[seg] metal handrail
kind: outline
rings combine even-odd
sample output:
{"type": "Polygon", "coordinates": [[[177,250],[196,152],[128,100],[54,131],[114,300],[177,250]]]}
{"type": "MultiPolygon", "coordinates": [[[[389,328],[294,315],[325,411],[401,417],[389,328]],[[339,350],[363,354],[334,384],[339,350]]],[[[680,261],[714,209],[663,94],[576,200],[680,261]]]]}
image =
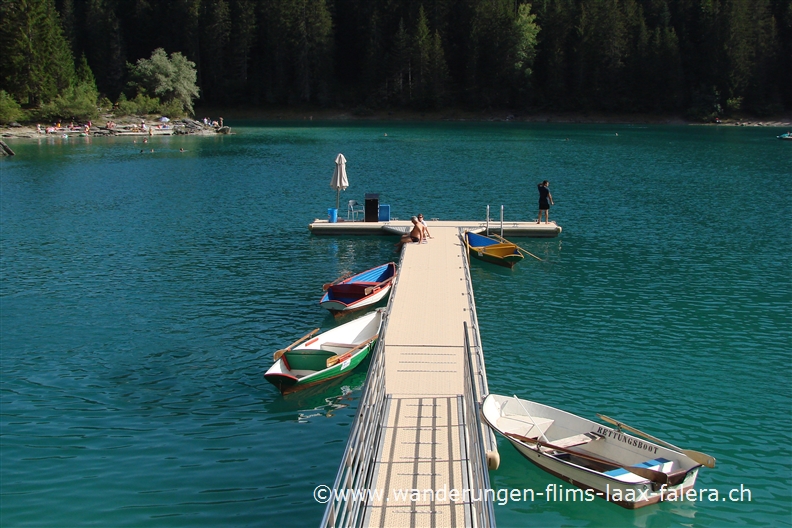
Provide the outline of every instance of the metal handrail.
{"type": "MultiPolygon", "coordinates": [[[[471,350],[475,352],[476,369],[470,369],[477,381],[477,392],[483,396],[489,393],[488,385],[484,363],[483,351],[480,339],[476,309],[472,286],[472,279],[470,273],[470,265],[463,266],[465,277],[465,283],[469,301],[470,318],[470,326],[473,331],[465,336],[472,336],[473,341],[471,350]]],[[[490,453],[497,454],[497,440],[493,432],[488,428],[482,430],[485,448],[490,453]]],[[[463,243],[461,249],[463,259],[467,261],[467,250],[463,243]]],[[[464,236],[462,229],[459,229],[460,236],[464,236]]],[[[468,354],[471,359],[475,354],[468,354]]],[[[496,469],[496,466],[490,469],[496,469]]]]}
{"type": "Polygon", "coordinates": [[[464,364],[465,369],[464,384],[465,394],[463,398],[465,421],[468,426],[464,428],[469,454],[468,459],[471,490],[477,491],[481,499],[479,508],[475,507],[475,502],[471,504],[471,513],[476,527],[495,527],[493,496],[489,492],[490,486],[487,451],[485,447],[480,416],[481,405],[476,388],[467,323],[463,321],[464,339],[464,345],[466,360],[464,364]]]}
{"type": "MultiPolygon", "coordinates": [[[[376,452],[383,414],[387,403],[384,392],[385,386],[383,341],[379,341],[370,365],[367,380],[354,421],[356,425],[352,429],[339,470],[331,491],[367,489],[376,452]]],[[[336,493],[329,499],[321,525],[326,527],[343,526],[356,526],[360,525],[366,504],[364,498],[357,494],[344,495],[336,493]]],[[[385,333],[381,328],[381,336],[385,333]]]]}

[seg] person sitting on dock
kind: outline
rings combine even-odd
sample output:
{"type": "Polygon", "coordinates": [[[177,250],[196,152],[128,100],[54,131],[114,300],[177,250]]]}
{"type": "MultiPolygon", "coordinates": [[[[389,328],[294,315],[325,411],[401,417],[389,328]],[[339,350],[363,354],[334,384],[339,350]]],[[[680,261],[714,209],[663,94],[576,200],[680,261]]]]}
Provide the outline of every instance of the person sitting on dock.
{"type": "Polygon", "coordinates": [[[422,228],[422,230],[424,237],[423,242],[427,242],[427,238],[432,238],[429,232],[428,227],[424,219],[423,215],[419,213],[418,218],[419,221],[422,228]]]}
{"type": "Polygon", "coordinates": [[[421,243],[424,239],[424,233],[423,228],[416,216],[412,216],[411,219],[413,226],[410,232],[402,236],[400,241],[397,245],[397,249],[401,249],[405,244],[410,242],[421,243]]]}

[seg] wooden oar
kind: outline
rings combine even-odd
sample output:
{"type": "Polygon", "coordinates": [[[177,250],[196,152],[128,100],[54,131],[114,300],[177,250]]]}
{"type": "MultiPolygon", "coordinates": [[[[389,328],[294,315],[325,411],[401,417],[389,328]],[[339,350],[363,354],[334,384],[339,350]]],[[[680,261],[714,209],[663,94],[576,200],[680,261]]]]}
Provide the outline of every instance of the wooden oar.
{"type": "Polygon", "coordinates": [[[305,340],[309,338],[319,331],[319,328],[316,328],[284,349],[277,350],[273,356],[273,360],[276,361],[285,353],[291,350],[295,346],[305,340]]]}
{"type": "Polygon", "coordinates": [[[353,355],[353,353],[363,348],[374,340],[378,338],[378,334],[371,338],[366,341],[361,343],[352,349],[342,354],[333,356],[327,359],[326,363],[326,367],[329,368],[340,362],[345,361],[353,355]]]}
{"type": "Polygon", "coordinates": [[[614,461],[588,455],[576,451],[553,445],[549,443],[515,434],[506,432],[506,436],[514,438],[524,443],[533,443],[540,447],[546,447],[551,449],[568,453],[578,457],[590,460],[604,465],[618,467],[656,483],[661,484],[668,484],[668,474],[661,471],[622,465],[614,461]]]}
{"type": "Polygon", "coordinates": [[[352,274],[351,272],[347,272],[335,280],[329,283],[324,284],[322,288],[324,290],[322,291],[327,291],[331,286],[340,282],[351,276],[352,274]]]}
{"type": "Polygon", "coordinates": [[[540,261],[542,261],[542,259],[517,245],[497,235],[491,235],[496,238],[501,240],[507,243],[512,244],[519,250],[523,252],[540,261]]]}
{"type": "Polygon", "coordinates": [[[394,277],[390,277],[385,280],[381,282],[374,286],[368,287],[364,289],[364,295],[367,296],[376,290],[382,289],[387,285],[393,281],[394,277]]]}
{"type": "Polygon", "coordinates": [[[704,453],[692,450],[684,449],[678,447],[625,424],[607,416],[601,414],[597,414],[601,419],[615,425],[620,428],[633,432],[661,445],[684,454],[693,460],[707,467],[711,468],[715,468],[716,459],[713,457],[704,453]]]}

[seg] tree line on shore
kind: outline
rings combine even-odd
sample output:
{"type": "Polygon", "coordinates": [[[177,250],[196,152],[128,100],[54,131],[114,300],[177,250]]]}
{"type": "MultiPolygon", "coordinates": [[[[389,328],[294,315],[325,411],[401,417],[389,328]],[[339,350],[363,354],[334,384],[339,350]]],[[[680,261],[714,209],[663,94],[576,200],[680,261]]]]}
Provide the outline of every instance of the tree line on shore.
{"type": "Polygon", "coordinates": [[[780,114],[792,109],[792,0],[443,0],[42,0],[0,0],[0,118],[29,107],[42,117],[95,114],[97,104],[134,112],[191,113],[193,100],[207,106],[343,108],[363,114],[376,109],[441,110],[448,107],[476,110],[681,114],[700,120],[743,112],[758,115],[780,114]]]}

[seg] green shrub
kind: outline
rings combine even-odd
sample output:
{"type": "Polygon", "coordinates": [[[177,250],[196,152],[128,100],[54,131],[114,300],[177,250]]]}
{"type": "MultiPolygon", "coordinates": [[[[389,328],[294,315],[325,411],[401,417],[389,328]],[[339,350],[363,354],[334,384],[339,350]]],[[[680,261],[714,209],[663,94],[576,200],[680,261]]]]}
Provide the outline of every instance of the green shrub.
{"type": "Polygon", "coordinates": [[[68,119],[73,118],[79,121],[85,121],[94,119],[98,116],[97,99],[98,95],[95,88],[89,84],[85,83],[81,83],[77,85],[67,88],[52,101],[43,105],[35,113],[38,119],[46,121],[61,119],[68,119]]]}
{"type": "Polygon", "coordinates": [[[178,118],[185,117],[187,114],[184,109],[184,106],[182,102],[177,100],[171,100],[171,101],[162,103],[159,107],[159,113],[164,116],[171,118],[178,118]]]}
{"type": "Polygon", "coordinates": [[[168,56],[164,49],[158,48],[152,54],[150,59],[139,59],[136,64],[127,64],[131,79],[130,86],[137,89],[139,94],[144,90],[159,96],[163,102],[171,103],[175,101],[181,104],[184,112],[192,114],[194,100],[198,98],[200,91],[196,83],[197,77],[197,72],[195,63],[186,59],[180,52],[175,52],[168,56]]]}
{"type": "Polygon", "coordinates": [[[111,111],[113,107],[113,103],[107,97],[103,97],[99,100],[98,105],[100,111],[107,112],[111,111]]]}
{"type": "Polygon", "coordinates": [[[118,104],[118,109],[117,113],[121,115],[142,115],[159,112],[160,104],[159,99],[155,97],[150,97],[142,92],[137,94],[135,98],[131,100],[129,100],[122,94],[119,99],[118,104]]]}
{"type": "Polygon", "coordinates": [[[19,104],[8,93],[3,90],[0,90],[0,124],[7,124],[21,119],[23,112],[19,104]]]}

